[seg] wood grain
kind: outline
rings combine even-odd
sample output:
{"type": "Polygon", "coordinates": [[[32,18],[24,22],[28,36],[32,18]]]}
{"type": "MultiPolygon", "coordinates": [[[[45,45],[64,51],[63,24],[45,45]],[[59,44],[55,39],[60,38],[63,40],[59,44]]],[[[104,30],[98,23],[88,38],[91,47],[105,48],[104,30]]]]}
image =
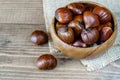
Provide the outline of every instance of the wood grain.
{"type": "Polygon", "coordinates": [[[34,24],[38,24],[41,23],[39,22],[44,23],[43,15],[42,4],[42,0],[0,0],[0,23],[19,23],[34,24]]]}
{"type": "MultiPolygon", "coordinates": [[[[31,32],[37,29],[41,29],[45,31],[45,28],[43,14],[42,8],[43,10],[42,4],[42,0],[0,0],[1,7],[0,7],[0,13],[3,12],[7,14],[4,14],[4,17],[9,15],[10,16],[11,14],[5,12],[10,10],[6,9],[4,9],[7,5],[9,9],[10,9],[16,5],[18,5],[21,9],[25,7],[30,7],[30,10],[25,10],[26,17],[20,17],[20,19],[15,20],[17,19],[15,18],[20,16],[19,15],[13,18],[7,17],[3,20],[1,19],[2,17],[2,15],[0,15],[0,60],[0,80],[119,80],[120,78],[120,60],[118,60],[115,62],[110,64],[110,65],[103,69],[98,71],[91,72],[87,72],[84,66],[83,67],[79,60],[72,59],[64,56],[64,55],[57,53],[58,54],[52,53],[52,54],[56,56],[58,60],[58,66],[54,70],[40,71],[36,68],[36,64],[35,63],[38,56],[45,53],[49,53],[49,49],[48,44],[43,45],[39,46],[36,46],[29,41],[31,40],[29,40],[31,32]],[[26,15],[32,15],[33,17],[26,20],[25,18],[29,16],[26,15]],[[32,5],[33,5],[34,3],[34,6],[29,6],[32,5]],[[31,4],[30,5],[26,5],[29,4],[31,4]],[[40,4],[39,5],[39,6],[36,5],[40,4]],[[15,22],[15,23],[12,22],[16,21],[15,22]],[[2,10],[3,8],[3,11],[1,11],[2,10]],[[37,17],[37,21],[36,19],[37,17]]],[[[116,19],[120,21],[120,16],[116,19]]],[[[119,15],[119,13],[116,13],[116,15],[119,15]]]]}

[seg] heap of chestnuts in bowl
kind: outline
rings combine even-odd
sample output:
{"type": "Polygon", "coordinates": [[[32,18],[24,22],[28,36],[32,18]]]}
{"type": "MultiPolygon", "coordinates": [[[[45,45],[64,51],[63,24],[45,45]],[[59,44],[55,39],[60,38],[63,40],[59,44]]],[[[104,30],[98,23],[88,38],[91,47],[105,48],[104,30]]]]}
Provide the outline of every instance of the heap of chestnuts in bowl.
{"type": "Polygon", "coordinates": [[[70,3],[64,7],[58,8],[55,12],[55,17],[53,18],[51,30],[51,36],[55,45],[57,46],[59,50],[68,56],[74,58],[76,58],[81,59],[79,58],[93,57],[98,55],[104,52],[114,43],[117,33],[117,24],[116,19],[112,12],[108,9],[102,5],[94,2],[82,1],[80,2],[70,3]]]}

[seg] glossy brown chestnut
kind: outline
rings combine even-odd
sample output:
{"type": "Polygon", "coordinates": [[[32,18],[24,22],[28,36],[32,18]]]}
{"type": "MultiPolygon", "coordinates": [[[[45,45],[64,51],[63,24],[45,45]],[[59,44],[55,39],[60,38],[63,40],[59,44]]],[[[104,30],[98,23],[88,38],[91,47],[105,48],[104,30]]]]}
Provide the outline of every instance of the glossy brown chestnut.
{"type": "Polygon", "coordinates": [[[73,32],[72,28],[68,27],[69,28],[64,27],[66,28],[60,28],[57,32],[59,38],[63,41],[69,44],[72,43],[73,43],[74,39],[74,30],[73,32]]]}
{"type": "Polygon", "coordinates": [[[103,27],[101,31],[100,32],[100,43],[102,43],[109,39],[111,36],[113,32],[112,28],[110,27],[103,27]]]}
{"type": "Polygon", "coordinates": [[[92,27],[96,27],[99,26],[100,22],[99,23],[99,19],[97,15],[92,13],[93,12],[88,11],[84,12],[83,17],[83,18],[85,25],[86,28],[92,27]]]}
{"type": "Polygon", "coordinates": [[[101,31],[103,27],[111,27],[112,29],[112,23],[110,22],[108,22],[99,26],[98,27],[98,31],[101,31]]]}
{"type": "Polygon", "coordinates": [[[100,7],[96,7],[93,9],[93,13],[97,14],[99,16],[101,23],[105,23],[110,21],[111,19],[111,14],[106,8],[100,7]]]}
{"type": "Polygon", "coordinates": [[[56,19],[61,23],[69,23],[72,19],[72,12],[67,8],[60,8],[56,10],[55,15],[56,19]]]}
{"type": "Polygon", "coordinates": [[[79,15],[75,16],[73,20],[78,21],[78,22],[83,24],[83,16],[82,15],[79,15]]]}
{"type": "Polygon", "coordinates": [[[82,31],[81,36],[82,39],[84,43],[89,45],[93,44],[98,41],[99,35],[99,33],[97,29],[95,28],[89,28],[87,29],[82,31]]]}
{"type": "Polygon", "coordinates": [[[55,68],[57,65],[57,60],[53,55],[49,54],[44,54],[40,56],[39,56],[36,63],[37,63],[37,65],[38,69],[42,70],[51,69],[55,68]]]}
{"type": "Polygon", "coordinates": [[[85,10],[85,6],[81,3],[72,3],[67,6],[69,10],[70,9],[74,14],[82,14],[85,10]]]}
{"type": "Polygon", "coordinates": [[[94,8],[94,6],[92,5],[87,5],[86,7],[86,11],[88,11],[92,12],[94,8]]]}
{"type": "Polygon", "coordinates": [[[60,30],[58,29],[66,27],[68,26],[68,24],[64,24],[57,22],[56,25],[56,30],[60,30]]]}
{"type": "Polygon", "coordinates": [[[78,20],[75,20],[71,21],[68,25],[68,27],[70,27],[74,30],[75,36],[80,36],[81,33],[84,28],[84,27],[78,20]]]}
{"type": "Polygon", "coordinates": [[[48,36],[44,31],[40,30],[36,30],[31,34],[31,38],[30,38],[33,43],[37,45],[40,45],[48,42],[48,36]]]}
{"type": "Polygon", "coordinates": [[[112,23],[111,22],[107,22],[106,25],[106,27],[111,27],[112,29],[112,23]]]}
{"type": "Polygon", "coordinates": [[[87,47],[87,45],[81,40],[80,39],[76,40],[73,44],[73,46],[78,47],[87,47]]]}

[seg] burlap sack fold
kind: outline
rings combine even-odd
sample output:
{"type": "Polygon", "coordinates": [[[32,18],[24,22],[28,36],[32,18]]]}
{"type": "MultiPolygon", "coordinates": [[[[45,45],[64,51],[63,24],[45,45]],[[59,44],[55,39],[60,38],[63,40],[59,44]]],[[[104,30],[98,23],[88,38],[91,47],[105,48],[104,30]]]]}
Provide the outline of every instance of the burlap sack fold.
{"type": "MultiPolygon", "coordinates": [[[[104,67],[110,63],[120,58],[120,47],[118,46],[120,43],[120,33],[119,35],[118,33],[117,38],[115,42],[112,47],[103,54],[97,57],[89,59],[82,59],[80,60],[82,64],[86,66],[88,71],[98,70],[104,67]]],[[[49,33],[50,26],[51,28],[52,19],[54,15],[55,10],[59,7],[62,7],[69,3],[76,1],[81,1],[79,0],[43,0],[44,14],[46,24],[46,28],[49,33]]],[[[111,3],[115,1],[113,0],[109,1],[109,0],[91,0],[89,1],[94,1],[100,3],[104,5],[108,5],[106,6],[115,13],[116,13],[116,17],[117,15],[117,13],[120,12],[120,11],[119,11],[115,8],[118,8],[119,4],[120,6],[120,1],[115,4],[111,4],[111,3]],[[112,6],[111,8],[111,5],[114,6],[114,5],[117,7],[114,7],[114,10],[112,6]]],[[[51,39],[49,42],[50,52],[55,53],[53,52],[57,52],[59,51],[53,43],[51,39]]],[[[120,31],[120,28],[117,29],[120,31]]],[[[119,16],[117,19],[119,20],[119,16]]]]}

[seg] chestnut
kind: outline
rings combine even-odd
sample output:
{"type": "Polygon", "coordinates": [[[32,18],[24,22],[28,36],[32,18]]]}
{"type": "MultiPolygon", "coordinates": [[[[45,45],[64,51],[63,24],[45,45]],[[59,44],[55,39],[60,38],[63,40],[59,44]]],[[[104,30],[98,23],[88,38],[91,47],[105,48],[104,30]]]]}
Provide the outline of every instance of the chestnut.
{"type": "Polygon", "coordinates": [[[104,27],[111,27],[112,29],[112,23],[110,22],[106,22],[108,23],[102,24],[99,26],[98,27],[98,31],[102,31],[100,30],[104,27]]]}
{"type": "Polygon", "coordinates": [[[79,39],[75,40],[75,41],[72,45],[76,47],[84,47],[84,48],[88,46],[80,39],[79,39]]]}
{"type": "Polygon", "coordinates": [[[67,8],[68,6],[68,10],[69,9],[75,14],[82,14],[85,10],[85,6],[81,3],[70,3],[72,4],[68,4],[67,8]]]}
{"type": "Polygon", "coordinates": [[[66,27],[68,26],[68,24],[64,24],[57,22],[56,25],[56,30],[60,30],[58,29],[66,27]]]}
{"type": "Polygon", "coordinates": [[[110,21],[112,17],[111,18],[111,14],[106,8],[100,7],[96,6],[98,7],[96,7],[93,9],[93,13],[98,15],[100,19],[101,23],[105,23],[110,21]]]}
{"type": "Polygon", "coordinates": [[[82,15],[79,15],[75,16],[73,20],[78,21],[78,22],[83,24],[84,23],[83,18],[83,16],[82,15]]]}
{"type": "Polygon", "coordinates": [[[31,37],[32,38],[30,38],[33,43],[37,45],[40,45],[48,42],[48,36],[44,31],[40,30],[34,30],[36,31],[32,32],[31,37]]]}
{"type": "Polygon", "coordinates": [[[75,20],[71,21],[68,25],[68,27],[70,27],[74,30],[75,36],[80,36],[81,33],[84,28],[84,27],[78,20],[75,20]]]}
{"type": "Polygon", "coordinates": [[[90,28],[83,30],[81,33],[81,37],[84,43],[88,45],[91,45],[98,41],[99,37],[99,31],[95,28],[90,28]]]}
{"type": "Polygon", "coordinates": [[[100,32],[100,43],[102,43],[109,39],[111,36],[113,32],[112,28],[110,27],[103,27],[101,31],[100,32]]]}
{"type": "Polygon", "coordinates": [[[58,37],[63,41],[69,44],[72,43],[73,43],[74,39],[74,30],[73,32],[72,28],[68,27],[62,27],[64,28],[59,28],[61,29],[57,30],[58,37]]]}
{"type": "Polygon", "coordinates": [[[53,55],[49,54],[44,54],[40,56],[39,56],[36,62],[37,64],[37,68],[41,70],[52,69],[56,67],[57,65],[57,60],[53,55]]]}
{"type": "Polygon", "coordinates": [[[85,11],[83,15],[83,18],[85,25],[86,28],[92,27],[96,27],[99,26],[100,22],[99,23],[99,19],[97,15],[92,13],[93,12],[87,11],[85,11]]]}
{"type": "Polygon", "coordinates": [[[86,11],[88,11],[92,12],[95,6],[93,5],[86,5],[86,9],[85,7],[86,11]]]}
{"type": "Polygon", "coordinates": [[[63,8],[65,7],[61,8],[60,8],[56,10],[55,14],[55,18],[61,23],[69,23],[72,19],[72,12],[67,8],[63,8]]]}

